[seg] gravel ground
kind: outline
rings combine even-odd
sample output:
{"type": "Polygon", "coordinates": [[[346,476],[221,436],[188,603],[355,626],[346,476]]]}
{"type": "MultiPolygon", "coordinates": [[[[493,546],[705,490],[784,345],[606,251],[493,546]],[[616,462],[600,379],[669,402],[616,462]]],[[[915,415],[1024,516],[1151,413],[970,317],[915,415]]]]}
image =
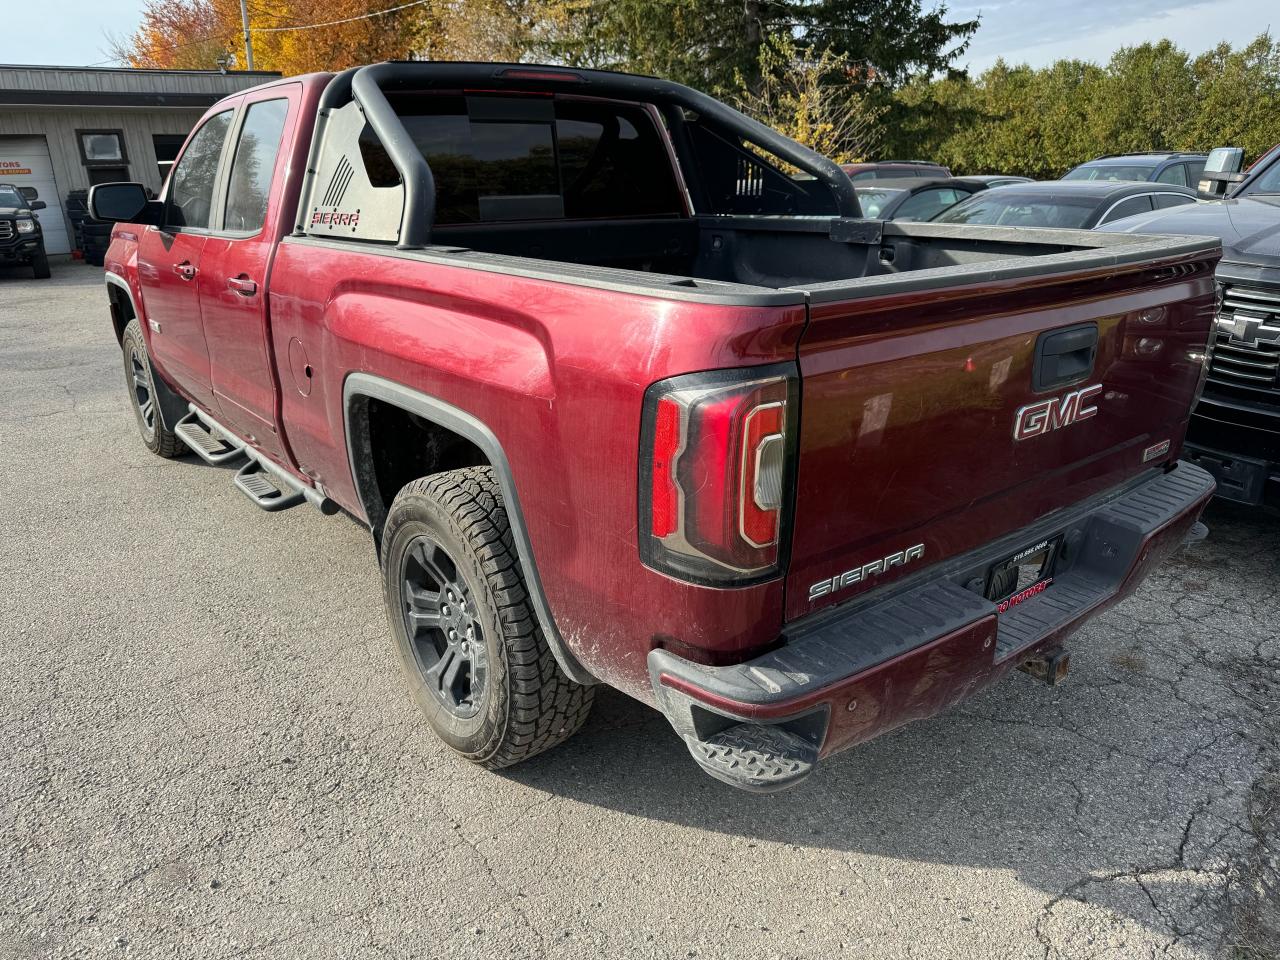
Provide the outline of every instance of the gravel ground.
{"type": "Polygon", "coordinates": [[[1054,690],[1019,674],[961,708],[835,758],[799,789],[766,799],[735,792],[699,774],[662,718],[619,694],[604,691],[584,731],[563,748],[500,775],[459,763],[434,741],[412,706],[389,647],[370,538],[353,523],[305,509],[264,515],[232,488],[228,471],[151,457],[136,436],[97,268],[64,262],[45,283],[13,271],[0,277],[0,707],[6,747],[0,755],[0,957],[774,957],[1219,957],[1253,960],[1278,956],[1280,793],[1280,525],[1275,516],[1211,507],[1211,539],[1166,564],[1137,595],[1077,635],[1072,678],[1054,690]]]}

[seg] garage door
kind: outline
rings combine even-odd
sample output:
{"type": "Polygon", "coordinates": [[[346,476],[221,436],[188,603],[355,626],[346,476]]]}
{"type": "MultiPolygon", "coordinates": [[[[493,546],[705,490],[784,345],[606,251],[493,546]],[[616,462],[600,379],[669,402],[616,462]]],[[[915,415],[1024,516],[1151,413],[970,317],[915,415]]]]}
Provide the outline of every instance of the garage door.
{"type": "Polygon", "coordinates": [[[67,222],[62,209],[62,198],[56,183],[45,137],[22,137],[0,136],[0,182],[11,183],[20,187],[31,187],[37,189],[39,198],[48,206],[37,214],[44,234],[46,251],[51,254],[68,253],[71,248],[67,231],[67,222]]]}

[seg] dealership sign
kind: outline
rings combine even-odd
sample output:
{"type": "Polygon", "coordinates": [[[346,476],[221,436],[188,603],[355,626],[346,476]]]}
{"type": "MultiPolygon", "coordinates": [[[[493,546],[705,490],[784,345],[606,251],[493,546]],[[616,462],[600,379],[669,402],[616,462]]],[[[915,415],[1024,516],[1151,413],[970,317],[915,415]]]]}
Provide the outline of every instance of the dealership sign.
{"type": "Polygon", "coordinates": [[[29,175],[33,172],[29,168],[22,166],[20,162],[0,160],[0,176],[11,175],[29,175]]]}

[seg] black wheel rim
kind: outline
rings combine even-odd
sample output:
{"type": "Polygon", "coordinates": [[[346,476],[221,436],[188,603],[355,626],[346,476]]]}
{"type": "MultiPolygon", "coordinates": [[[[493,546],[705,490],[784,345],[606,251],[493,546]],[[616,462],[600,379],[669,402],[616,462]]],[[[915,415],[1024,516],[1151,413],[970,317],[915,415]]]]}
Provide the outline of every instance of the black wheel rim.
{"type": "Polygon", "coordinates": [[[130,381],[136,407],[140,416],[144,432],[149,439],[154,434],[156,413],[150,382],[144,363],[137,350],[130,350],[129,367],[130,381]]]}
{"type": "Polygon", "coordinates": [[[473,594],[450,555],[429,537],[419,536],[410,542],[402,560],[401,579],[402,608],[405,630],[419,670],[428,690],[451,714],[460,719],[472,719],[479,711],[483,702],[487,670],[487,655],[482,627],[473,594]]]}

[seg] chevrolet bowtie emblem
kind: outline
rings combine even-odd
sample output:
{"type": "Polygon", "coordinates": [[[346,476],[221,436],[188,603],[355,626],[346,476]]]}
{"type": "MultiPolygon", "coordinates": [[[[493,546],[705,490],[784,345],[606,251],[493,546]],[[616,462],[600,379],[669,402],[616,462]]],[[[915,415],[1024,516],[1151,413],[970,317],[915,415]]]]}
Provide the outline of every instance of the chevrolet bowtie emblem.
{"type": "Polygon", "coordinates": [[[1276,342],[1280,340],[1280,326],[1272,326],[1267,324],[1264,317],[1237,312],[1229,318],[1220,318],[1218,322],[1219,329],[1229,334],[1232,342],[1237,342],[1256,347],[1260,341],[1276,342]]]}

